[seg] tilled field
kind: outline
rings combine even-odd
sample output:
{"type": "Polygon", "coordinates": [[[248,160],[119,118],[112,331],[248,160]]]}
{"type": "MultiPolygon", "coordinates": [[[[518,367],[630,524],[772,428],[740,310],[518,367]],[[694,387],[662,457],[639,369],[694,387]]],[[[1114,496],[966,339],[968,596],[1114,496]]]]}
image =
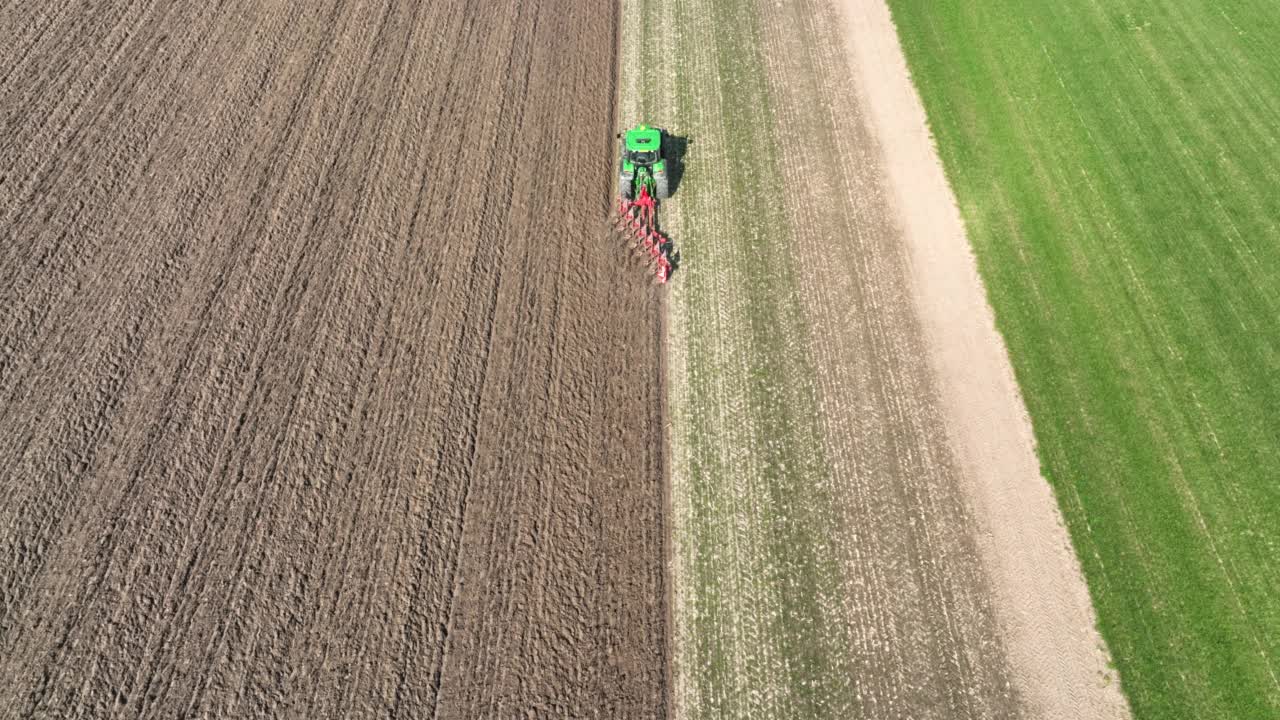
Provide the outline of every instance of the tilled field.
{"type": "Polygon", "coordinates": [[[312,3],[78,0],[65,3],[10,3],[0,14],[0,378],[0,716],[247,717],[627,717],[661,715],[666,692],[659,303],[645,276],[602,236],[610,176],[616,9],[605,3],[331,0],[312,3]]]}

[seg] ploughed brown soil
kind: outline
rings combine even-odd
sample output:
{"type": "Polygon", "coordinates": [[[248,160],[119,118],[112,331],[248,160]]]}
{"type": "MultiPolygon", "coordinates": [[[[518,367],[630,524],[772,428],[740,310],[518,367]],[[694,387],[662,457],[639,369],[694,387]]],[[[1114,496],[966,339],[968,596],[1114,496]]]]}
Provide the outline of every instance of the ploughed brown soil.
{"type": "Polygon", "coordinates": [[[74,0],[5,4],[0,10],[0,659],[0,717],[652,717],[664,714],[665,646],[659,305],[648,277],[602,229],[610,192],[617,9],[605,2],[414,0],[74,0]]]}

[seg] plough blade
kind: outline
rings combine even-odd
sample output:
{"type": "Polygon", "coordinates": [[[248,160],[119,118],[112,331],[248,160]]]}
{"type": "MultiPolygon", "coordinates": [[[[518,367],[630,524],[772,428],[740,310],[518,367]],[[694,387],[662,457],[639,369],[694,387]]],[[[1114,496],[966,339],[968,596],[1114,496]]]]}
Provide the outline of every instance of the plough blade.
{"type": "Polygon", "coordinates": [[[669,279],[672,268],[670,257],[672,242],[656,229],[656,202],[648,193],[647,188],[642,187],[638,198],[632,201],[619,197],[616,206],[616,217],[613,221],[614,231],[625,235],[629,247],[634,250],[642,246],[649,257],[648,263],[654,266],[655,279],[661,285],[669,279]]]}

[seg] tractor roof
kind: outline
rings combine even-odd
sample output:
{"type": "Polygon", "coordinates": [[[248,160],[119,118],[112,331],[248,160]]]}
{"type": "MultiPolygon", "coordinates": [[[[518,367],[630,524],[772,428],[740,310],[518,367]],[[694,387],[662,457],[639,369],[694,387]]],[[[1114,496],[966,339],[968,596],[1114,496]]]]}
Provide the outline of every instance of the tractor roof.
{"type": "Polygon", "coordinates": [[[645,125],[641,125],[625,132],[625,146],[627,151],[659,151],[661,140],[661,131],[657,128],[645,125]]]}

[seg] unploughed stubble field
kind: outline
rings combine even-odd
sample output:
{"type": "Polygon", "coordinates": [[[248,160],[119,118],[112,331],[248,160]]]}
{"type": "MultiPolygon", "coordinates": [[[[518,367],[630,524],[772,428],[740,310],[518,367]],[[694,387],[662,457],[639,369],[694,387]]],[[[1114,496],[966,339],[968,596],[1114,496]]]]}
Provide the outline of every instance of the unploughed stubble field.
{"type": "Polygon", "coordinates": [[[1044,470],[1056,489],[1134,716],[1145,719],[1280,717],[1280,280],[1280,51],[1280,4],[1253,0],[1119,0],[1054,3],[1001,0],[980,3],[891,0],[892,8],[1032,415],[1044,470]]]}

